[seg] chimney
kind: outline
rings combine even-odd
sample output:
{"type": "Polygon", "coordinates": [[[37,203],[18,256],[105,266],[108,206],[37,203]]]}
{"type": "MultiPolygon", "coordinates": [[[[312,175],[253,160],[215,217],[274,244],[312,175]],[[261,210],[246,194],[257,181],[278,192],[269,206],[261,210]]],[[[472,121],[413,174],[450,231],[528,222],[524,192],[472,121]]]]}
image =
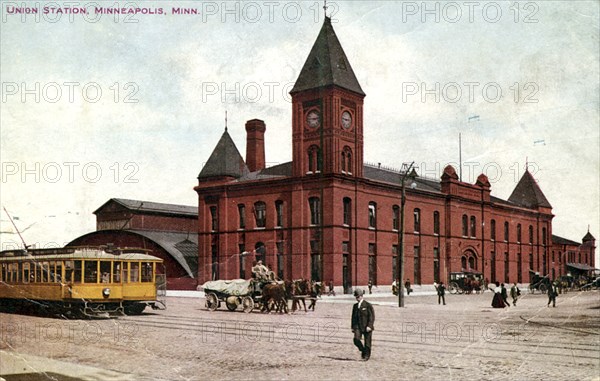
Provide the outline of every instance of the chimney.
{"type": "Polygon", "coordinates": [[[246,160],[246,164],[251,172],[257,171],[265,168],[264,134],[266,129],[264,121],[258,119],[254,119],[246,122],[245,126],[247,133],[246,160]]]}

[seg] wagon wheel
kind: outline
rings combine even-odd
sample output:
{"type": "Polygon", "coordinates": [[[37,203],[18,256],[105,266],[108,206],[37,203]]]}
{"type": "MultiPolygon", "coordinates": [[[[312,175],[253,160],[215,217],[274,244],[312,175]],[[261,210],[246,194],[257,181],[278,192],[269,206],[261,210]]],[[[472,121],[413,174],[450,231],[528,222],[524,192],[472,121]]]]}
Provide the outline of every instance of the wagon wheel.
{"type": "Polygon", "coordinates": [[[539,287],[540,292],[542,293],[546,293],[547,289],[547,288],[546,284],[541,284],[539,287]]]}
{"type": "Polygon", "coordinates": [[[234,311],[236,310],[239,303],[237,298],[233,304],[229,299],[227,300],[226,301],[226,306],[229,311],[234,311]]]}
{"type": "Polygon", "coordinates": [[[456,282],[451,282],[449,286],[449,291],[451,294],[462,293],[462,290],[461,290],[456,282]]]}
{"type": "Polygon", "coordinates": [[[206,294],[206,308],[211,311],[215,311],[218,307],[219,302],[217,297],[216,294],[215,294],[211,292],[211,293],[206,294]]]}
{"type": "Polygon", "coordinates": [[[250,296],[245,296],[242,300],[242,304],[243,310],[245,313],[249,313],[254,309],[255,305],[255,304],[253,300],[250,296]]]}

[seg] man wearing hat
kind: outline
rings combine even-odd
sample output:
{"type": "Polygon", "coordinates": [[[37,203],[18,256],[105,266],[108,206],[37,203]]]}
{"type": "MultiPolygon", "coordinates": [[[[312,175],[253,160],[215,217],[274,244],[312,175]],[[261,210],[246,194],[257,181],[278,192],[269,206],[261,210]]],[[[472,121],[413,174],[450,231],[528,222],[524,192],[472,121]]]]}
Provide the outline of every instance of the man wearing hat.
{"type": "Polygon", "coordinates": [[[357,303],[353,305],[351,328],[354,334],[354,344],[361,352],[361,356],[365,361],[369,360],[371,352],[371,346],[372,332],[374,329],[374,324],[375,316],[373,306],[368,302],[363,299],[364,291],[358,287],[354,292],[357,303]],[[364,346],[361,340],[364,335],[364,346]]]}

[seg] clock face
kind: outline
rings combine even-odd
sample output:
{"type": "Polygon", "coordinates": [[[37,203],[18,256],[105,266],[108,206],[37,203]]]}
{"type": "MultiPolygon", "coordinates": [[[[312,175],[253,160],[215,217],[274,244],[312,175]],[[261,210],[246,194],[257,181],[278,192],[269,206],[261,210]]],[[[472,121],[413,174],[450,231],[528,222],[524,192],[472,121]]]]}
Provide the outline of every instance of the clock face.
{"type": "Polygon", "coordinates": [[[318,112],[314,110],[308,113],[306,117],[306,121],[308,126],[312,128],[317,128],[320,124],[320,116],[318,112]]]}
{"type": "Polygon", "coordinates": [[[345,129],[349,129],[352,125],[352,117],[350,113],[351,112],[345,111],[342,114],[341,119],[341,123],[343,128],[345,129]]]}

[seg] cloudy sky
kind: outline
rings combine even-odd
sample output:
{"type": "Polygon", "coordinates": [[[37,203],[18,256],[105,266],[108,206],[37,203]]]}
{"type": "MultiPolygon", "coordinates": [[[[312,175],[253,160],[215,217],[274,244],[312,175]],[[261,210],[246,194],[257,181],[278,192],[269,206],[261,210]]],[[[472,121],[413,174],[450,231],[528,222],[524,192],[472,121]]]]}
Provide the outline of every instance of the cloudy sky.
{"type": "MultiPolygon", "coordinates": [[[[1,42],[1,203],[14,217],[27,243],[62,244],[96,228],[93,211],[113,197],[192,205],[196,205],[195,179],[223,132],[227,110],[229,131],[241,152],[245,156],[245,121],[256,118],[266,121],[266,160],[269,165],[291,161],[291,103],[287,94],[298,75],[323,22],[323,2],[217,2],[203,1],[73,2],[40,0],[36,2],[2,1],[1,42]],[[115,16],[97,14],[93,6],[139,8],[138,14],[115,16]],[[43,8],[86,7],[87,14],[46,13],[43,8]],[[24,4],[38,10],[39,14],[11,14],[24,4]],[[197,15],[174,14],[173,8],[196,9],[197,15]]],[[[459,133],[462,137],[463,180],[472,182],[484,171],[492,181],[492,195],[507,199],[527,164],[554,209],[553,233],[579,242],[589,227],[593,235],[600,238],[599,52],[599,5],[597,1],[480,2],[341,1],[328,3],[335,30],[365,93],[365,161],[399,169],[403,162],[416,161],[422,176],[438,177],[444,165],[459,161],[459,133]]],[[[2,211],[2,249],[20,241],[2,211]]]]}

